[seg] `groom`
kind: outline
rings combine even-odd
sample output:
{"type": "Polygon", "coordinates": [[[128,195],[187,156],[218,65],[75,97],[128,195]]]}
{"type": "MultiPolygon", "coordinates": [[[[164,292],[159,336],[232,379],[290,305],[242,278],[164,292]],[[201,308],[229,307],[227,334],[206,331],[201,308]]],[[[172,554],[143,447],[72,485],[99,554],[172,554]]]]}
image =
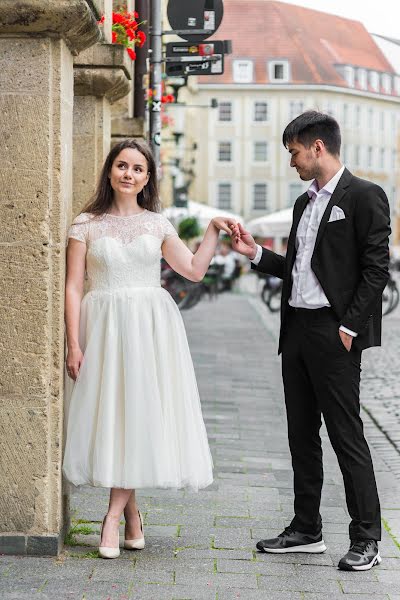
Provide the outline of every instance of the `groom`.
{"type": "Polygon", "coordinates": [[[282,354],[282,368],[290,448],[294,473],[294,519],[277,538],[262,540],[256,544],[260,551],[276,553],[299,552],[322,552],[326,549],[322,536],[322,520],[319,512],[323,477],[323,469],[320,431],[322,415],[343,476],[347,505],[350,516],[350,548],[337,565],[344,570],[367,570],[381,562],[377,543],[381,536],[380,508],[373,467],[360,416],[359,392],[361,353],[367,347],[381,345],[381,297],[388,279],[390,219],[387,197],[378,185],[354,176],[342,165],[339,158],[341,139],[339,125],[331,116],[309,110],[292,121],[283,132],[283,143],[291,155],[290,164],[304,181],[312,181],[307,191],[296,200],[293,212],[293,223],[289,237],[286,258],[257,245],[251,235],[240,226],[233,227],[235,234],[233,248],[250,259],[254,269],[283,279],[279,349],[282,354]]]}

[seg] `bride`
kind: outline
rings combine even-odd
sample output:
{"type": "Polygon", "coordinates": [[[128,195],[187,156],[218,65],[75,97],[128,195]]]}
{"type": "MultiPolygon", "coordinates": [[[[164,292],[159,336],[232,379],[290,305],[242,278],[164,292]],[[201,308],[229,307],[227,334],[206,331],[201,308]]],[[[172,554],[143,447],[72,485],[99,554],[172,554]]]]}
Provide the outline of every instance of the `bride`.
{"type": "Polygon", "coordinates": [[[179,238],[173,226],[160,213],[155,163],[147,144],[129,139],[114,146],[105,161],[94,198],[75,219],[68,233],[65,311],[67,347],[66,370],[73,383],[71,393],[66,393],[67,414],[63,474],[74,486],[87,485],[111,488],[107,514],[103,519],[99,552],[103,558],[116,558],[119,554],[119,522],[123,512],[125,519],[125,548],[140,549],[144,547],[143,520],[136,503],[135,489],[151,487],[200,489],[208,486],[213,480],[212,461],[205,429],[194,371],[181,315],[171,296],[160,286],[160,260],[162,255],[172,268],[188,279],[198,282],[203,278],[214,255],[220,228],[231,236],[231,230],[222,218],[212,219],[197,251],[194,255],[179,238]],[[84,294],[85,275],[87,279],[87,290],[84,294]]]}

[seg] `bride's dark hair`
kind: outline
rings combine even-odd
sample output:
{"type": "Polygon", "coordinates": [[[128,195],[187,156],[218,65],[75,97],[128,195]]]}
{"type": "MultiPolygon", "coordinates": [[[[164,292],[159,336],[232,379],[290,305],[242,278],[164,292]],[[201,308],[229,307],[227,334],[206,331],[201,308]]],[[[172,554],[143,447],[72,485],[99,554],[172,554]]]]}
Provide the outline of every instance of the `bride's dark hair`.
{"type": "Polygon", "coordinates": [[[140,206],[152,212],[159,212],[161,208],[158,190],[156,167],[155,162],[150,147],[144,142],[133,139],[126,139],[113,146],[105,160],[100,176],[96,191],[93,196],[87,204],[82,210],[83,213],[88,213],[96,215],[102,215],[108,211],[113,201],[113,190],[110,182],[109,175],[114,161],[122,150],[129,148],[137,150],[145,157],[150,175],[149,180],[141,192],[137,195],[137,201],[140,206]]]}

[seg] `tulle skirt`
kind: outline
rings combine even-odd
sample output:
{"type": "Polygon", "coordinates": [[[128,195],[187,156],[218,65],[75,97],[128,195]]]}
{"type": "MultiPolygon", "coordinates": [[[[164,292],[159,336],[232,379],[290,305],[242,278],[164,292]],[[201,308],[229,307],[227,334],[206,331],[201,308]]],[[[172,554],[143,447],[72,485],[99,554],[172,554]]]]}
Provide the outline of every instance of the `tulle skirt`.
{"type": "Polygon", "coordinates": [[[112,292],[92,291],[86,294],[82,300],[80,323],[80,341],[84,358],[77,380],[74,384],[69,380],[66,387],[66,427],[63,472],[68,481],[76,486],[88,484],[93,486],[127,488],[190,488],[194,490],[208,486],[213,480],[212,461],[203,419],[196,380],[183,322],[179,310],[168,292],[160,287],[118,289],[112,292]]]}

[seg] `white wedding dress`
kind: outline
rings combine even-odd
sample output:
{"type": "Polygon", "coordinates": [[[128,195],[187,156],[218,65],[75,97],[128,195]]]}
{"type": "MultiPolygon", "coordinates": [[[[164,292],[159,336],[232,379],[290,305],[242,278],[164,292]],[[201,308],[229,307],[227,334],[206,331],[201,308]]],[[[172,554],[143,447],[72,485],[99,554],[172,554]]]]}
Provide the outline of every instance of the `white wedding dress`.
{"type": "Polygon", "coordinates": [[[80,342],[84,358],[76,383],[66,382],[66,433],[63,472],[69,482],[76,486],[87,484],[94,486],[138,489],[151,487],[174,488],[188,487],[194,490],[208,486],[213,480],[212,461],[203,419],[195,375],[183,323],[179,310],[169,293],[160,286],[161,244],[169,237],[177,234],[172,225],[160,214],[146,211],[127,217],[106,214],[99,217],[83,213],[75,219],[67,235],[87,244],[86,265],[88,290],[82,299],[80,317],[80,342]]]}

